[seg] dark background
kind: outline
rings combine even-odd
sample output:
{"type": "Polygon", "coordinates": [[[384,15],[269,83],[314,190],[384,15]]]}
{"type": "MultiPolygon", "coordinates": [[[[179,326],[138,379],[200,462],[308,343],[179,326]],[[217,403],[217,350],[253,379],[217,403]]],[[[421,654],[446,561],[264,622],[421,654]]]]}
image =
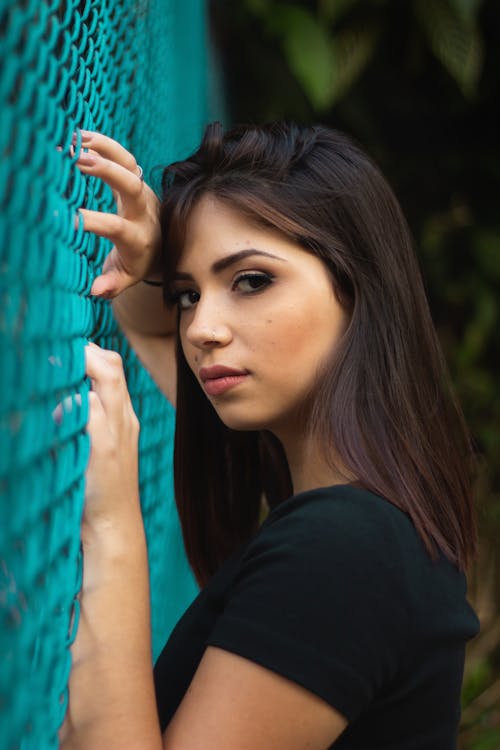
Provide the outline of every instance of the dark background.
{"type": "Polygon", "coordinates": [[[212,0],[211,9],[213,36],[225,85],[228,107],[228,123],[291,119],[301,122],[321,122],[346,131],[375,159],[391,182],[409,220],[436,324],[455,386],[481,459],[476,484],[481,536],[479,559],[469,574],[469,594],[481,620],[482,632],[468,650],[464,685],[461,750],[498,750],[500,746],[500,555],[497,550],[500,527],[500,397],[497,385],[500,348],[500,161],[499,157],[500,119],[497,99],[500,94],[500,1],[492,0],[317,0],[289,3],[261,0],[212,0]]]}

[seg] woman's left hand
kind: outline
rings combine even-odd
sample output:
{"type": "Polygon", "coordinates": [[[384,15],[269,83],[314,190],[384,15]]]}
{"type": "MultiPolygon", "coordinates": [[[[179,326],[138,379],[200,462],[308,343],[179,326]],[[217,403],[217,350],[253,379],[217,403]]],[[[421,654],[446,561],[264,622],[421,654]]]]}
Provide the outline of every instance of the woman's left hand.
{"type": "Polygon", "coordinates": [[[132,518],[132,523],[136,523],[140,510],[138,480],[138,443],[140,428],[138,419],[134,412],[124,375],[122,360],[118,353],[101,348],[90,342],[85,348],[86,372],[92,381],[92,389],[89,393],[90,411],[87,429],[91,443],[91,451],[86,473],[85,504],[82,522],[82,542],[95,533],[107,533],[113,528],[118,530],[132,518]]]}

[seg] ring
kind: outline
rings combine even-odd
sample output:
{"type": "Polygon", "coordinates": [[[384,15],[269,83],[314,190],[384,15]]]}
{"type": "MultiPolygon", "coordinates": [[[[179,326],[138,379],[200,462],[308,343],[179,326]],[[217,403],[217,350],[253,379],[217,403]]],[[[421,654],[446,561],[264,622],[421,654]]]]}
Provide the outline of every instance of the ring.
{"type": "Polygon", "coordinates": [[[137,165],[139,172],[139,174],[137,175],[142,182],[144,181],[144,177],[143,170],[141,166],[137,165]]]}

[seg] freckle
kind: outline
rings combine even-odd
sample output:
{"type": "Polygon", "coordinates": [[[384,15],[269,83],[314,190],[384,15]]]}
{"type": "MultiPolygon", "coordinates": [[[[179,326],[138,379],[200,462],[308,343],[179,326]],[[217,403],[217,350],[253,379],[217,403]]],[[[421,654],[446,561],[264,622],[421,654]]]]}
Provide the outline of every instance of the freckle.
{"type": "Polygon", "coordinates": [[[269,319],[265,322],[269,323],[272,323],[272,319],[269,319]]]}

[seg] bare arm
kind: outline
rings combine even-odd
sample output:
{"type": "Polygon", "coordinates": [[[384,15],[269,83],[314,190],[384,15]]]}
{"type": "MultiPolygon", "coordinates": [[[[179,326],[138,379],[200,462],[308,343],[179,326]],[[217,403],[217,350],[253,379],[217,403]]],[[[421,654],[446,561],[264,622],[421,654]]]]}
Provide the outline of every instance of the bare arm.
{"type": "Polygon", "coordinates": [[[175,330],[175,309],[170,310],[165,307],[163,300],[162,287],[149,285],[140,282],[135,285],[126,289],[118,296],[113,299],[112,304],[114,314],[120,326],[125,332],[132,331],[138,334],[162,337],[172,335],[175,330]]]}
{"type": "Polygon", "coordinates": [[[69,685],[69,709],[61,735],[61,750],[161,750],[162,744],[157,714],[152,675],[152,659],[150,641],[149,597],[146,548],[140,512],[136,524],[130,523],[131,518],[107,529],[105,544],[98,536],[88,540],[85,551],[83,584],[81,594],[81,611],[77,638],[72,650],[73,665],[69,685]]]}
{"type": "Polygon", "coordinates": [[[219,648],[208,647],[182,702],[164,734],[164,750],[327,750],[348,725],[346,719],[327,703],[299,685],[251,661],[219,648]]]}
{"type": "Polygon", "coordinates": [[[157,715],[152,675],[147,552],[139,500],[138,479],[138,449],[139,423],[132,408],[119,355],[90,344],[86,347],[86,372],[92,380],[88,428],[91,444],[91,454],[86,474],[85,507],[82,523],[82,544],[84,555],[84,573],[80,601],[81,611],[77,635],[72,648],[73,665],[69,685],[69,709],[61,732],[62,750],[160,750],[162,745],[157,715]]]}

